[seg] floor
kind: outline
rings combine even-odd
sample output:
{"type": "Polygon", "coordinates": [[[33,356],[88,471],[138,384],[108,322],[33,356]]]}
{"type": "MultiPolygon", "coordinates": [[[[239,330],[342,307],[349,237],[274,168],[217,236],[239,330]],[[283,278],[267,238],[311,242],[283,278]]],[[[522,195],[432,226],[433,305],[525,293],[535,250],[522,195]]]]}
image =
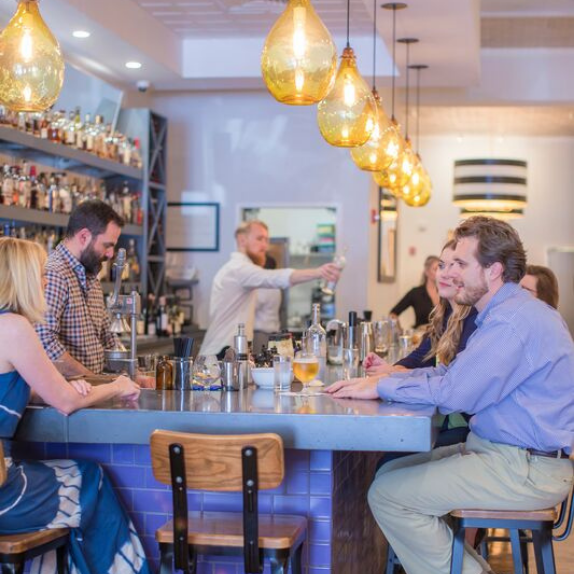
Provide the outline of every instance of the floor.
{"type": "MultiPolygon", "coordinates": [[[[509,544],[503,543],[491,543],[489,563],[496,574],[512,574],[514,573],[510,547],[509,544]]],[[[573,536],[562,542],[554,544],[556,567],[557,574],[570,574],[574,573],[574,536],[573,536]]],[[[529,548],[529,574],[536,574],[536,568],[534,559],[531,548],[529,548]]]]}

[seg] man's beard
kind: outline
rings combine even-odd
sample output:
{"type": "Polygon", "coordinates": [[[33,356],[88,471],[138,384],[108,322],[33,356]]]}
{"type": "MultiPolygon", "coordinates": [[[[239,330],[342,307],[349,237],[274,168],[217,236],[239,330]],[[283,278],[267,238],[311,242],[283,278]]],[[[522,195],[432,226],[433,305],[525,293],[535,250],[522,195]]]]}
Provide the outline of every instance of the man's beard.
{"type": "Polygon", "coordinates": [[[265,263],[265,254],[258,254],[251,252],[247,250],[247,255],[251,260],[253,263],[259,266],[263,267],[265,263]]]}
{"type": "Polygon", "coordinates": [[[85,268],[87,274],[96,276],[100,271],[102,267],[102,263],[108,259],[107,257],[100,257],[96,252],[93,247],[93,239],[80,256],[79,260],[85,268]]]}
{"type": "Polygon", "coordinates": [[[489,290],[486,280],[482,277],[479,285],[471,287],[465,286],[463,292],[458,292],[455,297],[455,302],[459,304],[464,305],[474,306],[489,290]]]}

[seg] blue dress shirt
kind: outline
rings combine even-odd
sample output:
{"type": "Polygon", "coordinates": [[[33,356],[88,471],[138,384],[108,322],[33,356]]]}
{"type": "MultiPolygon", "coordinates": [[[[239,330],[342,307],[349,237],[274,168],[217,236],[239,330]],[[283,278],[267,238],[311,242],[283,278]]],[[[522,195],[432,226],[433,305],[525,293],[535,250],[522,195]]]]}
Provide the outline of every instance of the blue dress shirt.
{"type": "Polygon", "coordinates": [[[381,379],[377,385],[380,398],[401,402],[437,405],[441,413],[464,412],[473,413],[469,428],[479,437],[495,442],[544,451],[563,449],[570,454],[574,446],[574,344],[567,328],[559,313],[514,283],[505,283],[476,318],[477,329],[468,342],[467,348],[447,367],[417,369],[381,379]]]}
{"type": "MultiPolygon", "coordinates": [[[[408,369],[431,367],[435,366],[435,356],[431,357],[425,360],[426,355],[428,354],[431,348],[431,340],[426,334],[418,347],[407,356],[393,364],[402,366],[408,369]]],[[[476,308],[472,307],[468,316],[464,319],[463,326],[457,352],[458,353],[465,349],[469,338],[475,330],[476,326],[475,322],[477,314],[476,308]]],[[[445,315],[443,325],[443,333],[446,329],[448,321],[452,313],[452,310],[449,305],[449,310],[445,315]]]]}

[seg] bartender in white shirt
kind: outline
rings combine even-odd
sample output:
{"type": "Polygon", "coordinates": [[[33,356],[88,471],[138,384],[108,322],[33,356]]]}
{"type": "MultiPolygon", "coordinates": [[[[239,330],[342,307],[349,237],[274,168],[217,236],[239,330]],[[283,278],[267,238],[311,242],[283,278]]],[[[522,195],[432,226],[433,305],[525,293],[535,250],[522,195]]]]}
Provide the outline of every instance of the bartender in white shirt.
{"type": "MultiPolygon", "coordinates": [[[[263,346],[267,346],[270,334],[279,332],[280,328],[280,310],[282,299],[282,290],[278,289],[256,289],[256,295],[254,326],[253,349],[257,354],[263,346]]],[[[264,269],[276,269],[277,265],[276,260],[269,255],[265,256],[264,269]]]]}
{"type": "Polygon", "coordinates": [[[212,284],[209,325],[200,351],[201,355],[218,354],[227,346],[231,346],[239,323],[245,323],[247,339],[253,340],[253,326],[254,322],[256,289],[285,289],[293,285],[318,279],[329,281],[337,281],[341,270],[332,262],[313,269],[290,269],[268,270],[262,268],[269,243],[269,236],[267,224],[257,220],[241,223],[235,233],[238,250],[232,253],[230,259],[217,273],[212,284]]]}

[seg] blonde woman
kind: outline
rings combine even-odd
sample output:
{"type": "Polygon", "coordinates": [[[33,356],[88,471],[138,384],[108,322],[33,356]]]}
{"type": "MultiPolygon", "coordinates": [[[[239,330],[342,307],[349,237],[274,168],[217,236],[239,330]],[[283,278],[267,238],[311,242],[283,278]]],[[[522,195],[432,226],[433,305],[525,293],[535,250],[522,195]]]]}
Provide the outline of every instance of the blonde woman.
{"type": "MultiPolygon", "coordinates": [[[[32,393],[36,394],[45,402],[65,414],[111,398],[137,399],[140,392],[138,385],[124,376],[109,384],[92,388],[85,382],[68,383],[50,362],[31,324],[42,320],[45,311],[42,284],[46,256],[40,246],[28,241],[4,237],[0,239],[0,436],[7,464],[7,478],[0,487],[0,534],[64,527],[71,528],[69,552],[70,571],[85,574],[104,572],[119,574],[146,574],[150,572],[142,547],[132,524],[117,500],[110,484],[99,465],[89,462],[68,460],[46,461],[18,461],[11,458],[11,440],[32,393]]],[[[51,557],[40,557],[31,570],[37,572],[54,572],[55,567],[51,557]]]]}
{"type": "MultiPolygon", "coordinates": [[[[430,322],[421,344],[408,356],[392,365],[380,358],[375,354],[370,354],[365,358],[364,364],[368,376],[382,375],[394,372],[435,366],[437,362],[447,365],[454,360],[457,354],[465,349],[468,339],[476,329],[475,320],[477,313],[475,308],[455,303],[454,298],[458,289],[450,275],[450,270],[454,260],[455,241],[449,241],[443,248],[438,263],[436,274],[436,286],[440,299],[430,316],[430,322]]],[[[454,414],[445,418],[435,446],[442,446],[464,442],[469,431],[466,418],[463,414],[454,414]]]]}

